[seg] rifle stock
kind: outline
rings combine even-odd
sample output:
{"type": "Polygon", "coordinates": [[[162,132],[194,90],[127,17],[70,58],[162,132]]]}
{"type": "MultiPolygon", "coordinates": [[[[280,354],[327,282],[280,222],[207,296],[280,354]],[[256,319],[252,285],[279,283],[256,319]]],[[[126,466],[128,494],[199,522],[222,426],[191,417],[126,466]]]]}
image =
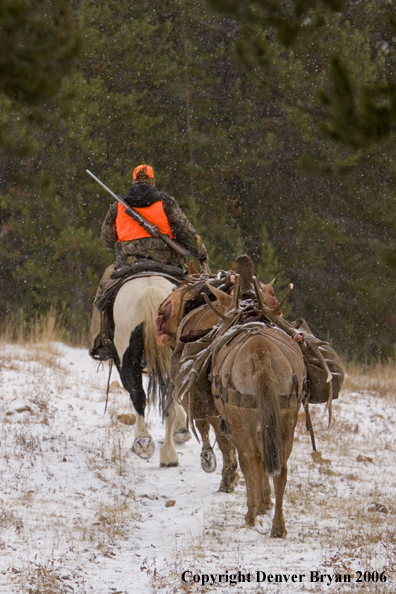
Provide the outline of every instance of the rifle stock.
{"type": "Polygon", "coordinates": [[[159,238],[178,254],[185,257],[191,254],[191,252],[169,236],[160,232],[157,226],[152,225],[140,214],[128,205],[121,197],[117,195],[95,176],[90,170],[86,169],[86,172],[98,183],[116,200],[124,206],[128,215],[132,218],[153,238],[159,238]]]}

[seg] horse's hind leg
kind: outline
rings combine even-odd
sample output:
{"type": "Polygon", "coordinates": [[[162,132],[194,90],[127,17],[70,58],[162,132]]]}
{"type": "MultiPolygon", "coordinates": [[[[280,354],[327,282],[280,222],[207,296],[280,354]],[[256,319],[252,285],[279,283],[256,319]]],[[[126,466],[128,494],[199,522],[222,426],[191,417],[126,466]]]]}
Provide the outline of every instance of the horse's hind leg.
{"type": "Polygon", "coordinates": [[[124,388],[128,391],[137,414],[137,419],[134,442],[132,449],[138,456],[144,459],[149,459],[153,454],[155,449],[155,445],[153,440],[147,429],[144,417],[146,402],[146,395],[143,388],[142,375],[142,362],[144,350],[143,333],[143,323],[135,328],[131,334],[129,346],[125,351],[120,362],[120,377],[124,388]]]}

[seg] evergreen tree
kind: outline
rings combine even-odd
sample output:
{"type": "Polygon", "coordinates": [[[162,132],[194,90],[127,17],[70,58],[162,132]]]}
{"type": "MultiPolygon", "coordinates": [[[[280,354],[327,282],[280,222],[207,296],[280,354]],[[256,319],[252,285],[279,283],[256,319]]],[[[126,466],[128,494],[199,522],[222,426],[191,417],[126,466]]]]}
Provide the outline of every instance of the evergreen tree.
{"type": "Polygon", "coordinates": [[[3,0],[0,6],[0,44],[2,48],[0,62],[0,91],[13,98],[29,102],[54,94],[59,87],[63,77],[69,72],[79,44],[78,38],[73,34],[74,20],[69,3],[64,0],[3,0]]]}
{"type": "MultiPolygon", "coordinates": [[[[277,295],[290,280],[294,283],[291,316],[304,317],[318,334],[333,338],[335,346],[355,355],[393,353],[396,323],[392,311],[394,281],[395,213],[392,80],[396,59],[387,4],[376,8],[368,2],[348,3],[340,16],[335,2],[299,2],[270,2],[246,2],[239,21],[213,13],[201,0],[158,0],[129,2],[82,1],[75,4],[76,35],[81,38],[80,59],[52,97],[43,96],[32,105],[16,100],[14,94],[0,96],[4,137],[20,155],[4,152],[0,159],[0,218],[2,242],[0,246],[0,307],[3,315],[8,305],[22,305],[31,316],[55,305],[63,312],[65,326],[77,334],[83,334],[88,324],[92,298],[103,269],[114,256],[100,247],[100,227],[111,199],[84,171],[89,168],[119,194],[127,192],[133,167],[144,161],[154,166],[158,188],[174,195],[207,244],[213,269],[229,267],[239,253],[247,252],[253,259],[261,279],[268,283],[275,275],[277,295]],[[16,182],[15,172],[24,173],[16,182]]],[[[42,3],[29,3],[40,14],[42,3]]],[[[237,6],[229,0],[228,9],[237,6]]]]}

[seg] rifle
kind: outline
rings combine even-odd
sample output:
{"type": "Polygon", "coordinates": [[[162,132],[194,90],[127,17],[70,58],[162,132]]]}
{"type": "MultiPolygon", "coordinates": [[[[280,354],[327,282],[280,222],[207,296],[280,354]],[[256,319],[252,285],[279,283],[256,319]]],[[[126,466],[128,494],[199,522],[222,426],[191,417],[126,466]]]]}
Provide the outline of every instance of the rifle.
{"type": "Polygon", "coordinates": [[[168,235],[161,233],[156,225],[151,225],[145,218],[126,203],[121,197],[117,195],[95,176],[90,170],[86,169],[86,172],[110,194],[110,195],[124,206],[127,214],[137,222],[151,237],[156,238],[158,237],[172,249],[183,257],[190,255],[190,251],[174,240],[168,235]]]}

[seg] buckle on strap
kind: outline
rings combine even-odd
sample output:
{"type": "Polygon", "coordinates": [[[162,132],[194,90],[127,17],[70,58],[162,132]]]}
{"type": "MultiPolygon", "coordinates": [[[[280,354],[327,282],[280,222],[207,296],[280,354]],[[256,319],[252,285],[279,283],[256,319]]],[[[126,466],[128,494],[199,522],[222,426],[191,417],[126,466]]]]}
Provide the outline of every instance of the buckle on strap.
{"type": "MultiPolygon", "coordinates": [[[[245,408],[257,408],[257,401],[255,395],[247,394],[242,394],[236,390],[229,388],[228,389],[223,387],[221,393],[222,400],[226,403],[235,406],[245,408]]],[[[280,396],[280,409],[297,408],[299,403],[298,396],[294,393],[280,396]]]]}

